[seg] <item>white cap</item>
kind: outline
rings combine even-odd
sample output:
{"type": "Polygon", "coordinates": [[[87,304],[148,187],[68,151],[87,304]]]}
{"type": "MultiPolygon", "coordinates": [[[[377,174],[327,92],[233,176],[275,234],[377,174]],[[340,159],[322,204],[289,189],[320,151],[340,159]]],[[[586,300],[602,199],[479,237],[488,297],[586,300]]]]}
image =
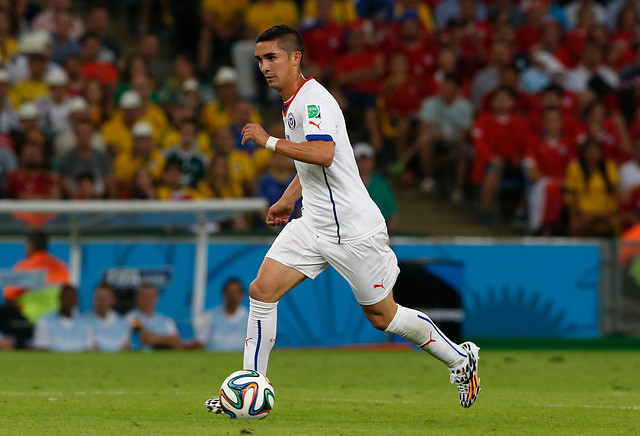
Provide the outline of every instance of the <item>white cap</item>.
{"type": "Polygon", "coordinates": [[[183,91],[185,92],[192,91],[198,91],[199,89],[199,84],[197,80],[192,78],[189,78],[183,82],[181,86],[183,91]]]}
{"type": "Polygon", "coordinates": [[[68,75],[64,70],[60,69],[55,69],[50,72],[45,78],[45,83],[50,86],[66,86],[68,83],[68,75]]]}
{"type": "Polygon", "coordinates": [[[356,158],[363,157],[371,158],[375,157],[375,151],[371,145],[367,143],[363,142],[358,142],[353,147],[353,153],[356,158]]]}
{"type": "Polygon", "coordinates": [[[77,96],[79,97],[73,97],[70,101],[69,106],[69,110],[71,114],[79,113],[80,112],[84,112],[88,110],[89,106],[86,100],[82,97],[77,96]]]}
{"type": "Polygon", "coordinates": [[[0,68],[0,83],[4,83],[12,81],[11,80],[10,76],[7,70],[3,68],[0,68]]]}
{"type": "Polygon", "coordinates": [[[24,102],[18,110],[18,118],[21,120],[26,120],[35,119],[39,117],[39,112],[38,108],[36,104],[32,102],[24,102]]]}
{"type": "Polygon", "coordinates": [[[135,123],[132,130],[132,136],[135,138],[148,137],[148,138],[152,137],[152,127],[150,123],[144,121],[140,121],[135,123]]]}
{"type": "Polygon", "coordinates": [[[30,33],[25,35],[22,39],[20,43],[20,52],[24,54],[46,55],[47,43],[39,34],[34,33],[30,33]]]}
{"type": "Polygon", "coordinates": [[[230,84],[234,84],[238,82],[238,74],[235,69],[227,66],[221,66],[214,77],[214,85],[218,86],[223,85],[230,84]]]}
{"type": "Polygon", "coordinates": [[[124,109],[128,109],[137,108],[141,106],[142,102],[141,98],[137,92],[132,90],[130,90],[121,95],[119,104],[120,108],[124,109]]]}

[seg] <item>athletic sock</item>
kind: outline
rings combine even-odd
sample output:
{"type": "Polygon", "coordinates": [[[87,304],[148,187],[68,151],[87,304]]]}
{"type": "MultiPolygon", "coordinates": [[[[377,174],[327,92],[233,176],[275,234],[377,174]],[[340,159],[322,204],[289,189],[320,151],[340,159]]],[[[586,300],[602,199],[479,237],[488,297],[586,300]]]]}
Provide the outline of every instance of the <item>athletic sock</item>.
{"type": "Polygon", "coordinates": [[[398,304],[398,309],[395,316],[385,331],[389,333],[393,333],[410,341],[446,364],[449,369],[453,369],[459,367],[462,363],[466,361],[467,354],[461,347],[450,340],[436,326],[433,322],[426,314],[412,309],[406,308],[398,304]]]}
{"type": "Polygon", "coordinates": [[[255,370],[266,376],[269,355],[275,343],[277,326],[277,307],[278,303],[268,303],[250,298],[250,307],[244,353],[243,369],[248,370],[255,370]]]}

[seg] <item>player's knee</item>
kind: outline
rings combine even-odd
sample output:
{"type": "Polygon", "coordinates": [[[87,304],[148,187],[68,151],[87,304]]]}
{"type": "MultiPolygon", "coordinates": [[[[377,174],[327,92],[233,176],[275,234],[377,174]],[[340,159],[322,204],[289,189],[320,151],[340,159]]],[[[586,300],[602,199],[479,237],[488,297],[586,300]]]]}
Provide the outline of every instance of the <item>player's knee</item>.
{"type": "Polygon", "coordinates": [[[265,285],[264,282],[256,278],[249,286],[249,294],[252,299],[264,302],[275,302],[275,292],[271,291],[269,286],[265,285]]]}
{"type": "Polygon", "coordinates": [[[386,330],[391,320],[388,320],[383,314],[379,314],[369,313],[365,312],[368,319],[374,328],[382,331],[386,330]]]}

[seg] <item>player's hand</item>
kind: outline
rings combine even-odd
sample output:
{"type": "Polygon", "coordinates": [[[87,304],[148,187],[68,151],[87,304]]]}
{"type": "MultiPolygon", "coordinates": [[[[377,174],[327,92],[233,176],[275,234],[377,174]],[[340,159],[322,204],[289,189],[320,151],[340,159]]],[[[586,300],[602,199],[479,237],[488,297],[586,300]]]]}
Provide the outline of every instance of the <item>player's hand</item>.
{"type": "Polygon", "coordinates": [[[264,148],[269,137],[269,136],[260,124],[254,123],[249,123],[244,126],[241,132],[243,136],[241,141],[242,145],[245,145],[247,141],[252,140],[259,146],[264,148]]]}
{"type": "Polygon", "coordinates": [[[278,201],[269,208],[266,219],[266,223],[271,226],[278,226],[283,225],[287,223],[289,218],[293,212],[295,205],[280,203],[282,202],[278,201]]]}

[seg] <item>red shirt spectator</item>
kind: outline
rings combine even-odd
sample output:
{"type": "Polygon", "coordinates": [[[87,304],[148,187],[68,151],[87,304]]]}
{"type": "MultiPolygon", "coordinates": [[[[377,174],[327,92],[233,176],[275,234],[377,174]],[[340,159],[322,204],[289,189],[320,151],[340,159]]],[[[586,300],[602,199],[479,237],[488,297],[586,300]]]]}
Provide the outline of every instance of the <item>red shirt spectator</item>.
{"type": "Polygon", "coordinates": [[[100,61],[99,56],[101,45],[101,38],[95,34],[87,34],[82,37],[81,42],[82,71],[81,76],[83,80],[97,79],[104,84],[115,84],[118,80],[118,72],[112,64],[100,61]]]}
{"type": "Polygon", "coordinates": [[[348,33],[348,51],[336,58],[334,66],[334,81],[336,85],[344,91],[347,91],[370,94],[377,94],[382,86],[382,76],[384,72],[383,59],[382,55],[375,50],[366,45],[365,22],[361,20],[350,26],[348,33]]]}

